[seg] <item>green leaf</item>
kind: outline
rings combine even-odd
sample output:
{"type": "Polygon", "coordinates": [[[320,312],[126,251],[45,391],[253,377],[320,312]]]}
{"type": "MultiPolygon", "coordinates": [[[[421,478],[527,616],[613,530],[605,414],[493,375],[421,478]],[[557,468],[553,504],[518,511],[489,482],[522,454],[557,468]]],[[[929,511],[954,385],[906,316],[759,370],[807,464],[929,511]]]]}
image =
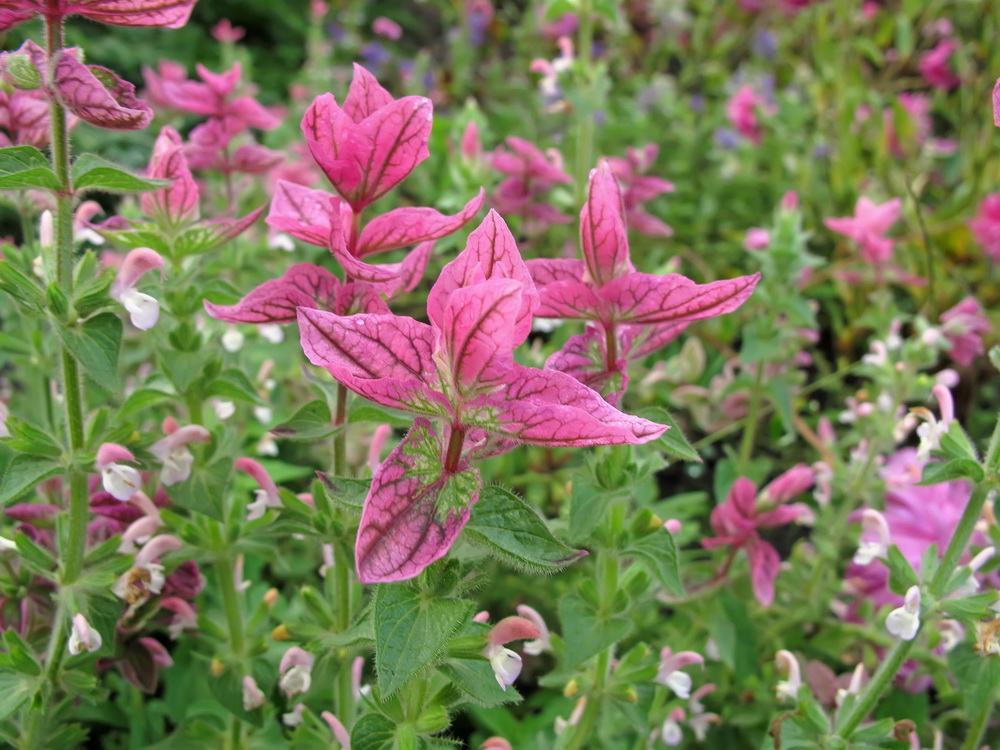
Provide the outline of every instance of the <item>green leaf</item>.
{"type": "Polygon", "coordinates": [[[940,439],[940,451],[946,460],[961,459],[969,459],[978,463],[978,458],[975,449],[961,425],[957,421],[951,423],[948,430],[940,439]]]}
{"type": "Polygon", "coordinates": [[[957,599],[947,599],[940,602],[939,607],[951,617],[971,626],[977,621],[992,615],[991,607],[997,602],[998,596],[997,591],[988,591],[983,593],[957,599]]]}
{"type": "Polygon", "coordinates": [[[222,372],[208,384],[206,392],[208,396],[216,396],[228,399],[238,400],[258,405],[262,402],[255,386],[243,372],[236,368],[228,368],[222,372]]]}
{"type": "Polygon", "coordinates": [[[122,167],[92,153],[84,153],[77,158],[71,167],[71,179],[75,190],[98,190],[115,193],[132,192],[141,192],[163,188],[170,184],[170,180],[146,178],[130,173],[122,167]]]}
{"type": "Polygon", "coordinates": [[[27,454],[18,454],[7,466],[0,480],[0,505],[7,505],[25,495],[41,482],[58,475],[63,472],[63,465],[51,459],[27,454]]]}
{"type": "Polygon", "coordinates": [[[642,537],[625,552],[639,557],[646,565],[651,573],[675,596],[681,597],[685,595],[679,567],[679,557],[673,535],[664,529],[655,533],[642,537]]]}
{"type": "Polygon", "coordinates": [[[668,453],[687,461],[703,462],[696,450],[689,442],[668,411],[658,407],[649,407],[639,411],[638,415],[656,423],[668,425],[670,429],[654,442],[668,453]]]}
{"type": "Polygon", "coordinates": [[[119,417],[123,419],[146,409],[174,398],[172,394],[162,391],[154,389],[140,389],[131,393],[119,410],[119,417]]]}
{"type": "Polygon", "coordinates": [[[375,595],[374,610],[376,653],[376,673],[382,697],[386,697],[397,691],[412,677],[441,655],[449,639],[466,618],[472,608],[472,602],[455,599],[440,599],[413,589],[402,583],[378,585],[375,595]]]}
{"type": "Polygon", "coordinates": [[[172,501],[178,505],[204,514],[218,521],[224,521],[225,498],[231,474],[232,460],[220,458],[205,467],[196,464],[189,479],[165,488],[172,501]]]}
{"type": "Polygon", "coordinates": [[[167,375],[179,393],[187,392],[196,379],[201,375],[209,358],[209,354],[199,351],[180,351],[176,349],[162,349],[159,353],[159,359],[167,375]]]}
{"type": "Polygon", "coordinates": [[[52,579],[52,573],[56,566],[56,561],[48,550],[38,545],[22,532],[18,530],[13,537],[16,545],[18,554],[22,559],[23,563],[37,574],[52,579]]]}
{"type": "Polygon", "coordinates": [[[56,442],[44,431],[20,419],[11,417],[5,422],[10,435],[6,442],[6,446],[20,452],[38,456],[59,457],[62,453],[62,447],[56,442]]]}
{"type": "Polygon", "coordinates": [[[21,638],[13,628],[10,628],[3,633],[5,652],[3,656],[11,668],[18,672],[31,676],[37,676],[41,674],[41,669],[31,649],[21,638]]]}
{"type": "Polygon", "coordinates": [[[165,256],[170,257],[170,250],[171,246],[169,241],[154,225],[143,225],[130,229],[112,231],[100,229],[99,233],[113,244],[124,249],[131,249],[139,247],[148,247],[165,256]]]}
{"type": "Polygon", "coordinates": [[[965,458],[960,458],[942,462],[931,462],[925,465],[919,486],[933,485],[959,479],[969,478],[976,482],[981,482],[985,475],[982,467],[976,460],[965,458]]]}
{"type": "Polygon", "coordinates": [[[562,655],[562,668],[573,669],[606,648],[627,636],[633,627],[630,620],[620,615],[601,614],[576,594],[562,596],[559,605],[559,613],[562,626],[562,639],[565,651],[562,655]]]}
{"type": "Polygon", "coordinates": [[[349,409],[347,421],[351,423],[360,422],[368,422],[387,423],[394,427],[409,427],[413,421],[411,416],[391,411],[375,406],[368,402],[355,400],[349,409]]]}
{"type": "Polygon", "coordinates": [[[275,436],[291,440],[318,441],[336,432],[338,428],[333,425],[333,418],[328,404],[323,400],[315,400],[308,403],[301,408],[287,421],[274,427],[270,430],[275,436]]]}
{"type": "Polygon", "coordinates": [[[510,492],[498,487],[485,487],[481,492],[479,501],[471,507],[470,519],[465,528],[464,535],[466,539],[485,547],[494,555],[518,568],[524,568],[540,572],[550,572],[566,566],[587,553],[569,547],[554,537],[542,517],[522,500],[510,492]]]}
{"type": "Polygon", "coordinates": [[[49,161],[39,149],[31,146],[15,146],[0,149],[0,189],[46,188],[52,190],[58,190],[60,186],[58,178],[52,170],[49,161]]]}
{"type": "Polygon", "coordinates": [[[747,610],[746,604],[728,590],[724,590],[718,598],[718,605],[709,621],[710,628],[720,652],[721,660],[734,671],[737,679],[741,682],[758,673],[759,667],[757,652],[756,630],[747,610]]]}
{"type": "Polygon", "coordinates": [[[29,308],[37,311],[43,309],[45,304],[45,296],[37,283],[19,269],[6,260],[0,260],[0,289],[29,308]]]}
{"type": "Polygon", "coordinates": [[[4,719],[19,709],[28,699],[34,695],[39,685],[40,679],[4,670],[0,672],[0,719],[4,719]]]}
{"type": "Polygon", "coordinates": [[[123,327],[121,320],[114,313],[103,313],[73,327],[57,324],[55,329],[65,345],[79,362],[84,372],[99,385],[110,390],[117,390],[120,382],[118,363],[123,327]]]}
{"type": "Polygon", "coordinates": [[[395,741],[396,723],[378,713],[367,713],[359,718],[351,732],[351,746],[353,750],[393,750],[395,741]]]}
{"type": "Polygon", "coordinates": [[[585,475],[574,478],[572,488],[568,531],[570,540],[578,543],[582,543],[588,540],[591,534],[600,522],[606,509],[613,499],[624,495],[623,491],[611,492],[598,484],[589,476],[585,475]]]}
{"type": "Polygon", "coordinates": [[[485,706],[497,706],[509,703],[519,702],[522,696],[510,685],[505,692],[501,689],[490,664],[485,660],[456,658],[447,660],[439,668],[459,690],[475,703],[485,706]]]}
{"type": "Polygon", "coordinates": [[[889,588],[893,593],[904,595],[909,588],[919,584],[918,576],[908,561],[896,545],[891,545],[888,550],[888,555],[884,561],[889,571],[889,588]]]}
{"type": "Polygon", "coordinates": [[[993,655],[980,655],[974,652],[970,644],[962,642],[949,653],[947,658],[950,671],[958,684],[958,692],[965,712],[971,718],[977,717],[989,707],[995,699],[1000,682],[1000,657],[993,655]]]}

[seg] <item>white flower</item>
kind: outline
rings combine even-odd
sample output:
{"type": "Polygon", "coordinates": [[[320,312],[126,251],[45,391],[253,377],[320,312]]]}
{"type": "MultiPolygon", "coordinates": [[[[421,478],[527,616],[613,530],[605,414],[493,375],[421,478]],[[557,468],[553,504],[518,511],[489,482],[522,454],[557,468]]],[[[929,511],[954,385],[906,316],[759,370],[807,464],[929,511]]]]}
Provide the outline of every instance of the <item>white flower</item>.
{"type": "Polygon", "coordinates": [[[72,619],[72,628],[68,644],[68,649],[73,656],[85,652],[97,652],[102,646],[102,639],[100,633],[90,625],[82,614],[78,613],[72,619]]]}
{"type": "Polygon", "coordinates": [[[159,314],[159,308],[158,301],[149,295],[139,292],[133,288],[129,288],[122,293],[119,301],[130,315],[130,320],[135,327],[141,330],[148,330],[154,326],[158,320],[159,314]]]}
{"type": "Polygon", "coordinates": [[[251,711],[263,706],[266,701],[266,696],[259,688],[253,677],[249,676],[244,676],[242,683],[242,692],[243,706],[245,711],[251,711]]]}
{"type": "Polygon", "coordinates": [[[893,635],[907,641],[914,639],[920,627],[919,613],[921,600],[920,590],[918,586],[911,586],[905,596],[904,605],[890,612],[886,620],[886,629],[893,635]]]}
{"type": "Polygon", "coordinates": [[[778,682],[776,686],[776,695],[779,701],[797,701],[799,690],[802,685],[800,667],[796,657],[790,652],[786,650],[778,650],[775,660],[778,670],[786,675],[786,679],[778,682]]]}
{"type": "Polygon", "coordinates": [[[148,330],[157,323],[159,315],[159,304],[153,297],[137,291],[136,285],[144,274],[151,270],[162,267],[164,263],[163,258],[151,248],[139,247],[129,252],[123,261],[116,279],[109,292],[110,296],[121,303],[129,313],[133,325],[140,330],[148,330]]]}
{"type": "Polygon", "coordinates": [[[489,660],[499,686],[506,692],[507,686],[512,685],[520,674],[522,667],[522,661],[519,654],[498,644],[489,646],[484,653],[489,660]]]}
{"type": "Polygon", "coordinates": [[[269,425],[274,417],[271,408],[264,406],[255,406],[253,412],[256,419],[263,425],[269,425]]]}
{"type": "Polygon", "coordinates": [[[875,539],[861,540],[858,549],[853,558],[853,562],[859,565],[866,566],[876,559],[883,559],[887,557],[890,540],[890,534],[888,525],[883,515],[878,511],[871,509],[865,509],[862,514],[862,522],[863,534],[875,535],[875,539]]]}
{"type": "Polygon", "coordinates": [[[236,407],[232,401],[216,400],[214,404],[214,410],[217,418],[221,421],[223,421],[231,417],[236,412],[236,407]]]}
{"type": "Polygon", "coordinates": [[[121,502],[127,501],[136,494],[141,486],[141,476],[135,468],[115,463],[110,463],[101,470],[103,488],[121,502]]]}
{"type": "Polygon", "coordinates": [[[304,720],[303,713],[305,709],[305,704],[299,703],[294,707],[292,711],[282,715],[282,723],[286,726],[295,728],[300,725],[304,720]]]}
{"type": "Polygon", "coordinates": [[[661,734],[661,738],[664,744],[668,746],[675,746],[680,744],[683,740],[683,732],[679,723],[678,718],[683,718],[683,709],[677,709],[671,712],[662,725],[661,734]]]}
{"type": "Polygon", "coordinates": [[[238,351],[242,348],[245,336],[231,324],[221,338],[223,348],[230,353],[234,353],[238,351]]]}
{"type": "Polygon", "coordinates": [[[281,343],[284,339],[284,332],[281,326],[276,324],[266,324],[258,326],[258,331],[260,335],[270,342],[276,344],[281,343]]]}

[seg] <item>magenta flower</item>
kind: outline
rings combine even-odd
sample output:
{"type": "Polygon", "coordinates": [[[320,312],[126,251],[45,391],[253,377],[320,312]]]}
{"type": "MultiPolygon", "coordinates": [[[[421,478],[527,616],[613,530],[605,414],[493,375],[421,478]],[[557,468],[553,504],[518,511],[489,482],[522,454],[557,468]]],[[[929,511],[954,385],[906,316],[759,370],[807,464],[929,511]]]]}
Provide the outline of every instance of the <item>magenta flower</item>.
{"type": "Polygon", "coordinates": [[[864,261],[878,266],[885,263],[892,257],[893,241],[883,236],[888,229],[900,219],[902,200],[895,198],[883,204],[876,204],[866,197],[862,196],[858,199],[853,217],[828,218],[824,220],[825,225],[834,232],[847,236],[859,244],[864,261]]]}
{"type": "Polygon", "coordinates": [[[948,90],[958,86],[962,79],[951,70],[948,63],[953,52],[958,49],[959,43],[954,39],[944,39],[933,48],[922,55],[918,64],[918,68],[925,81],[932,86],[948,90]]]}
{"type": "Polygon", "coordinates": [[[660,436],[665,427],[617,411],[596,393],[561,372],[527,368],[514,363],[513,350],[526,339],[539,298],[510,231],[499,215],[491,211],[480,227],[471,233],[465,250],[444,269],[427,297],[430,325],[392,314],[363,314],[347,317],[300,307],[298,314],[302,347],[312,363],[326,368],[337,381],[371,401],[419,415],[408,435],[376,470],[362,515],[355,553],[359,578],[366,583],[409,579],[446,553],[469,518],[471,505],[478,499],[481,478],[472,463],[476,458],[502,453],[522,442],[553,446],[582,446],[617,443],[642,443],[660,436]]]}
{"type": "Polygon", "coordinates": [[[969,224],[977,242],[982,246],[986,255],[996,262],[1000,263],[1000,193],[993,193],[986,196],[980,205],[976,217],[969,224]]]}
{"type": "Polygon", "coordinates": [[[495,208],[503,215],[517,215],[540,227],[548,225],[569,223],[572,219],[548,203],[541,201],[540,197],[558,184],[572,184],[572,178],[562,169],[562,158],[558,151],[551,149],[544,153],[533,144],[525,140],[512,136],[505,139],[510,151],[501,147],[488,156],[492,168],[509,176],[497,188],[492,198],[495,208]]]}
{"type": "Polygon", "coordinates": [[[399,40],[402,36],[402,29],[399,24],[384,16],[378,16],[372,24],[372,30],[375,34],[391,40],[399,40]]]}
{"type": "Polygon", "coordinates": [[[998,79],[994,86],[992,99],[993,105],[993,114],[994,124],[996,127],[1000,127],[1000,79],[998,79]]]}
{"type": "Polygon", "coordinates": [[[591,321],[585,333],[571,337],[564,347],[547,361],[546,367],[568,373],[615,404],[627,386],[626,364],[656,351],[678,336],[689,322],[734,311],[750,296],[759,278],[759,274],[699,285],[678,274],[656,276],[637,272],[631,262],[620,189],[607,161],[591,172],[588,197],[580,215],[580,235],[584,259],[535,259],[527,263],[541,296],[537,316],[591,321]]]}
{"type": "Polygon", "coordinates": [[[212,36],[221,43],[228,44],[234,44],[242,39],[245,35],[245,29],[237,26],[233,26],[230,20],[223,18],[211,29],[212,36]]]}
{"type": "Polygon", "coordinates": [[[302,128],[311,154],[341,196],[279,180],[267,220],[269,225],[304,241],[330,249],[350,280],[368,282],[389,296],[412,288],[421,278],[435,240],[454,232],[473,218],[483,203],[483,193],[469,201],[459,213],[448,217],[428,207],[402,207],[377,217],[362,228],[362,211],[406,177],[428,154],[427,145],[431,128],[432,104],[424,97],[393,98],[367,70],[355,64],[353,81],[342,108],[330,93],[316,99],[303,117],[302,128]],[[366,255],[418,245],[401,263],[376,266],[365,262],[366,255]]]}
{"type": "Polygon", "coordinates": [[[748,139],[756,145],[760,144],[763,131],[759,119],[759,112],[770,114],[772,109],[763,98],[756,93],[751,85],[744,83],[733,95],[726,104],[726,113],[735,130],[748,139]]]}
{"type": "Polygon", "coordinates": [[[645,174],[656,160],[659,147],[655,144],[648,144],[641,148],[627,148],[626,157],[608,157],[607,161],[621,185],[626,224],[630,228],[650,236],[668,237],[673,235],[673,229],[661,220],[645,211],[642,204],[651,200],[662,194],[674,192],[676,185],[666,180],[645,174]]]}
{"type": "Polygon", "coordinates": [[[242,66],[237,62],[229,70],[222,73],[214,73],[199,63],[195,67],[201,82],[190,80],[159,79],[159,92],[167,103],[178,109],[206,117],[230,120],[229,128],[237,128],[236,132],[249,127],[264,130],[274,129],[282,123],[280,117],[250,96],[233,97],[242,77],[242,66]]]}
{"type": "Polygon", "coordinates": [[[801,492],[808,488],[802,477],[809,469],[800,464],[767,486],[758,500],[757,487],[746,477],[737,478],[724,503],[715,507],[712,511],[710,521],[716,536],[702,540],[703,547],[710,548],[729,545],[732,553],[740,549],[745,550],[750,564],[751,581],[755,597],[762,606],[769,606],[774,600],[774,582],[778,574],[780,559],[776,550],[761,538],[758,530],[783,526],[793,522],[810,520],[813,512],[802,503],[784,504],[791,497],[790,492],[801,487],[801,492]]]}
{"type": "Polygon", "coordinates": [[[137,27],[156,27],[179,28],[185,25],[197,0],[4,0],[0,10],[0,32],[6,31],[16,25],[37,15],[43,15],[49,23],[61,23],[62,19],[71,15],[79,15],[94,21],[108,24],[137,27]]]}
{"type": "Polygon", "coordinates": [[[173,106],[165,93],[164,86],[165,82],[181,82],[187,79],[186,69],[182,64],[171,60],[162,60],[158,62],[155,70],[147,66],[142,66],[142,74],[146,86],[144,94],[151,103],[158,108],[169,108],[173,106]]]}
{"type": "Polygon", "coordinates": [[[952,360],[960,365],[968,366],[986,351],[981,337],[991,331],[991,325],[975,297],[968,297],[941,314],[941,331],[951,346],[948,353],[952,360]]]}

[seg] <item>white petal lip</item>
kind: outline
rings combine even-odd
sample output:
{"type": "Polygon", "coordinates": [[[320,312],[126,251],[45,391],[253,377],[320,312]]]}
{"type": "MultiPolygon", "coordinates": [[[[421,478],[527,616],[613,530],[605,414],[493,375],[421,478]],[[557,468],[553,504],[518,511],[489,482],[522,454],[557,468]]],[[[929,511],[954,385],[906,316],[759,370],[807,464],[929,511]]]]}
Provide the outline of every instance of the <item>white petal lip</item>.
{"type": "Polygon", "coordinates": [[[125,502],[131,499],[139,490],[141,486],[141,476],[136,469],[120,464],[112,463],[102,468],[102,482],[104,489],[119,501],[125,502]]]}
{"type": "Polygon", "coordinates": [[[159,317],[159,306],[156,299],[148,295],[138,292],[133,289],[128,289],[122,295],[121,302],[130,315],[131,323],[140,330],[148,330],[155,325],[159,317]]]}

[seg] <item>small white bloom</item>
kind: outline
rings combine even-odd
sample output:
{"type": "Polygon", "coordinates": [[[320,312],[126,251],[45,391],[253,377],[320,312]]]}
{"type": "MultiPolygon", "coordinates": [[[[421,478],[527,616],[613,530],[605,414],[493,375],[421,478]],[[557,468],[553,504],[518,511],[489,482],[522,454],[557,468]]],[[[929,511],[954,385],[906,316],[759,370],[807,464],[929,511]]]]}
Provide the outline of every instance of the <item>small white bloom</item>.
{"type": "Polygon", "coordinates": [[[126,465],[115,463],[110,463],[103,467],[101,471],[103,488],[118,500],[124,502],[128,501],[139,491],[142,482],[140,473],[134,468],[126,465]]]}
{"type": "Polygon", "coordinates": [[[236,412],[236,407],[232,401],[217,400],[214,404],[214,410],[217,418],[221,421],[223,421],[231,417],[236,412]]]}
{"type": "Polygon", "coordinates": [[[247,520],[252,521],[262,518],[265,514],[269,506],[268,500],[269,500],[267,492],[261,489],[254,490],[255,500],[246,506],[248,511],[247,520]]]}
{"type": "Polygon", "coordinates": [[[242,348],[245,336],[231,324],[221,338],[223,348],[230,353],[234,353],[238,351],[242,348]]]}
{"type": "Polygon", "coordinates": [[[268,240],[268,248],[291,252],[296,249],[295,243],[292,237],[286,233],[282,232],[278,232],[271,235],[268,240]]]}
{"type": "Polygon", "coordinates": [[[502,690],[506,691],[507,686],[512,685],[520,674],[522,667],[521,657],[515,652],[498,644],[487,648],[485,654],[489,660],[495,674],[495,678],[502,690]]]}
{"type": "Polygon", "coordinates": [[[68,651],[74,655],[80,654],[85,651],[94,652],[98,651],[102,645],[102,638],[99,632],[90,625],[82,614],[78,613],[72,619],[72,628],[68,644],[68,651]]]}
{"type": "Polygon", "coordinates": [[[294,707],[292,711],[282,715],[282,723],[286,726],[295,728],[300,725],[304,720],[303,712],[305,708],[305,704],[299,703],[294,707]]]}
{"type": "Polygon", "coordinates": [[[258,333],[267,340],[275,344],[281,343],[284,339],[284,332],[282,326],[275,324],[266,324],[258,326],[258,333]]]}
{"type": "Polygon", "coordinates": [[[778,650],[775,660],[779,672],[785,673],[786,679],[778,682],[775,689],[778,700],[794,702],[798,700],[798,694],[802,684],[800,667],[796,657],[790,652],[786,650],[778,650]]]}
{"type": "Polygon", "coordinates": [[[279,688],[289,696],[305,692],[311,687],[311,669],[305,665],[297,664],[284,673],[279,682],[279,688]]]}
{"type": "Polygon", "coordinates": [[[683,740],[683,732],[679,723],[673,716],[673,712],[662,724],[661,734],[661,738],[664,744],[668,746],[678,746],[683,740]]]}
{"type": "Polygon", "coordinates": [[[122,292],[120,301],[130,316],[130,320],[135,327],[141,330],[148,330],[154,326],[158,320],[160,311],[157,300],[149,295],[139,292],[132,287],[122,292]]]}
{"type": "Polygon", "coordinates": [[[261,424],[268,425],[272,422],[273,414],[271,408],[264,406],[256,406],[253,410],[254,416],[261,424]]]}
{"type": "Polygon", "coordinates": [[[278,445],[271,435],[268,433],[263,436],[258,443],[256,449],[256,453],[261,456],[277,456],[279,453],[278,445]]]}
{"type": "Polygon", "coordinates": [[[10,433],[6,425],[6,421],[10,415],[9,409],[6,404],[6,403],[0,400],[0,438],[9,437],[10,433]]]}
{"type": "Polygon", "coordinates": [[[888,525],[883,515],[878,511],[871,509],[865,509],[862,514],[862,522],[863,534],[876,537],[860,540],[858,549],[853,558],[853,562],[859,565],[865,566],[877,559],[883,559],[887,557],[890,540],[890,534],[888,525]]]}
{"type": "Polygon", "coordinates": [[[265,694],[261,691],[253,677],[249,676],[244,676],[242,683],[242,692],[243,706],[245,711],[252,711],[264,705],[266,698],[265,694]]]}
{"type": "Polygon", "coordinates": [[[921,600],[920,588],[912,585],[905,595],[904,605],[890,612],[886,620],[886,629],[893,635],[907,641],[914,639],[920,627],[919,613],[921,600]]]}

